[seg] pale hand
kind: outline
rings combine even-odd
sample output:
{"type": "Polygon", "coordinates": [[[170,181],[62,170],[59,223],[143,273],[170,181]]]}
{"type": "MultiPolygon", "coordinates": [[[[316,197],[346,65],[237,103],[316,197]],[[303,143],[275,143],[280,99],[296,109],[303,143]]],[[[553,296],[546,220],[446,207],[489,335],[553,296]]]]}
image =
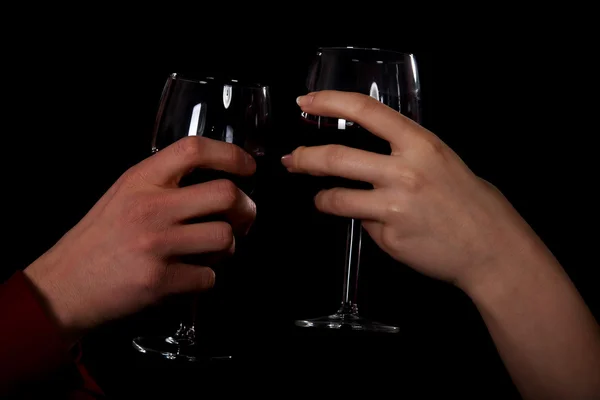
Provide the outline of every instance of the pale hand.
{"type": "Polygon", "coordinates": [[[382,155],[335,145],[297,149],[281,161],[291,172],[338,176],[371,183],[374,189],[366,190],[336,188],[320,192],[315,199],[316,207],[324,212],[362,220],[365,228],[380,247],[396,259],[427,275],[454,283],[470,296],[479,311],[514,382],[525,399],[600,399],[600,328],[566,273],[545,245],[498,190],[474,174],[450,148],[431,132],[371,97],[355,93],[324,91],[300,97],[297,102],[306,113],[353,121],[390,143],[392,155],[382,155]]]}
{"type": "Polygon", "coordinates": [[[391,155],[382,155],[338,145],[297,148],[291,155],[283,157],[283,162],[290,172],[337,176],[373,184],[372,190],[336,188],[320,192],[315,199],[316,207],[323,212],[362,220],[365,228],[379,246],[396,259],[427,275],[462,285],[470,284],[472,280],[478,279],[499,260],[537,241],[537,237],[502,194],[494,187],[474,174],[453,151],[431,132],[394,110],[366,95],[334,91],[322,91],[299,97],[298,102],[304,112],[315,115],[346,119],[354,122],[390,143],[391,155]]]}

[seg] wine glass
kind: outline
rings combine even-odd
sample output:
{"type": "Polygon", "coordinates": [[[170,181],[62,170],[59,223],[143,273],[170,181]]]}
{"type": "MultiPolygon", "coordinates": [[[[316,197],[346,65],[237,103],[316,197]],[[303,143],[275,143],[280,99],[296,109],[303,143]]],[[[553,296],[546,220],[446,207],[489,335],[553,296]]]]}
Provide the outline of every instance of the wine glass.
{"type": "MultiPolygon", "coordinates": [[[[244,84],[232,79],[217,79],[210,77],[199,79],[186,78],[174,73],[168,78],[163,90],[155,123],[152,142],[152,152],[155,153],[186,136],[200,136],[236,144],[255,157],[258,166],[264,153],[264,137],[270,123],[270,112],[271,104],[269,87],[258,84],[244,84]]],[[[198,344],[196,328],[196,307],[198,299],[195,294],[188,304],[191,306],[186,318],[182,318],[178,329],[169,336],[141,336],[133,339],[133,347],[143,353],[154,353],[169,359],[178,359],[190,361],[199,361],[231,358],[232,357],[210,354],[198,344]]],[[[184,177],[180,182],[180,186],[205,182],[210,180],[223,178],[231,180],[248,195],[253,192],[254,177],[239,177],[220,171],[204,169],[196,169],[184,177]]],[[[190,223],[206,221],[207,217],[190,221],[190,223]]],[[[194,257],[185,261],[193,263],[194,257]]]]}
{"type": "MultiPolygon", "coordinates": [[[[420,123],[420,84],[414,55],[374,48],[336,47],[323,47],[318,50],[309,71],[306,83],[309,92],[327,90],[358,92],[366,94],[420,123]]],[[[390,333],[397,333],[400,328],[366,319],[359,314],[357,299],[357,294],[361,249],[362,225],[360,220],[351,219],[348,224],[345,265],[342,288],[342,300],[340,308],[333,314],[313,319],[296,320],[296,325],[302,327],[341,329],[390,333]]],[[[390,148],[388,143],[370,133],[351,121],[340,119],[310,115],[302,112],[302,122],[305,127],[303,137],[305,145],[339,144],[383,154],[389,154],[390,148]]],[[[336,185],[370,190],[372,186],[343,179],[335,179],[336,185]]]]}

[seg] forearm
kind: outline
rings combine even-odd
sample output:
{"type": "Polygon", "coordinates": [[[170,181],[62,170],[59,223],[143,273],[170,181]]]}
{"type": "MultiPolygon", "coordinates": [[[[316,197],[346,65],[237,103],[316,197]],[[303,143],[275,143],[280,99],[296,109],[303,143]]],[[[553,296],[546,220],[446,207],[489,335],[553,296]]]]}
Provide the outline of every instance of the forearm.
{"type": "Polygon", "coordinates": [[[600,330],[598,324],[568,277],[557,261],[541,243],[533,241],[516,256],[509,256],[502,265],[496,265],[485,279],[463,288],[472,299],[479,310],[502,358],[515,384],[525,399],[600,399],[600,330]]]}

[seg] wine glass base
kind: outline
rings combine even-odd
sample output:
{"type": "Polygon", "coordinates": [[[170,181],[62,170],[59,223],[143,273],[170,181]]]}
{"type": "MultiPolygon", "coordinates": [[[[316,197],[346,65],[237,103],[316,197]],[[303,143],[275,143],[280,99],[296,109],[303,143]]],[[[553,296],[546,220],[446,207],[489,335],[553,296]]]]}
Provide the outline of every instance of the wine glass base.
{"type": "Polygon", "coordinates": [[[218,361],[232,359],[231,355],[219,355],[209,354],[203,349],[192,341],[188,339],[179,340],[171,336],[158,336],[156,337],[138,337],[132,340],[133,347],[141,353],[145,353],[157,355],[169,360],[176,360],[196,362],[211,361],[218,361]]]}
{"type": "Polygon", "coordinates": [[[394,326],[384,324],[366,319],[357,314],[336,313],[331,315],[313,319],[299,320],[295,321],[295,325],[302,327],[313,328],[336,329],[363,331],[386,333],[395,333],[399,332],[399,328],[394,326]]]}

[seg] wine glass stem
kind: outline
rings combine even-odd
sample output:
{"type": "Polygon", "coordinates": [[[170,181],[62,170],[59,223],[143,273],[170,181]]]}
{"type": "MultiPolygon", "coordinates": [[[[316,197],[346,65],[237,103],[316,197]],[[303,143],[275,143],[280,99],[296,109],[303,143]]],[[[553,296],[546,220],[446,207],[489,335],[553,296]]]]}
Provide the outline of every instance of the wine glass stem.
{"type": "Polygon", "coordinates": [[[362,227],[361,220],[351,219],[349,223],[347,236],[345,268],[343,286],[342,303],[338,313],[341,314],[358,314],[357,295],[359,270],[361,247],[362,227]]]}
{"type": "Polygon", "coordinates": [[[179,341],[186,341],[188,345],[195,343],[196,337],[195,327],[196,325],[196,309],[198,299],[196,295],[193,295],[186,299],[189,303],[189,311],[186,316],[181,319],[179,328],[175,334],[174,338],[179,341]]]}

